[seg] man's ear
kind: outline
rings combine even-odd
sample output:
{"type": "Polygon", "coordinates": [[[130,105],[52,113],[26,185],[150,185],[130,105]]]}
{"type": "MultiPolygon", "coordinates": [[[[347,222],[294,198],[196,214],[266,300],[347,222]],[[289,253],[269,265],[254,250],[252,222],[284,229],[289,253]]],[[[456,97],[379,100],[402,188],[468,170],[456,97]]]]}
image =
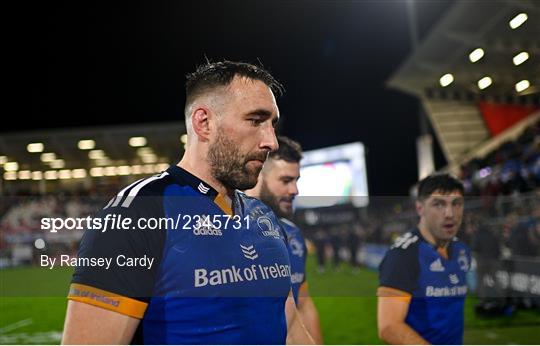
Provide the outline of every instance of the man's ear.
{"type": "Polygon", "coordinates": [[[192,127],[198,139],[204,142],[208,141],[210,133],[209,119],[210,117],[209,110],[203,107],[199,107],[194,110],[191,116],[192,127]]]}
{"type": "Polygon", "coordinates": [[[424,205],[423,201],[419,201],[417,200],[415,204],[416,204],[416,211],[418,216],[421,217],[423,212],[424,206],[424,205]]]}

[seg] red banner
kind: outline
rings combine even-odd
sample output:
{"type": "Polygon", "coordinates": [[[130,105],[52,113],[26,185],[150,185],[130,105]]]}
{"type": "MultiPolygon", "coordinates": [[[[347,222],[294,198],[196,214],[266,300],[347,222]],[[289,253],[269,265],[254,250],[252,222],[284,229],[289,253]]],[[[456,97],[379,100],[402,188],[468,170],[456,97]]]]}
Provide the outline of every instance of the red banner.
{"type": "Polygon", "coordinates": [[[490,132],[492,137],[497,135],[531,114],[538,110],[539,107],[522,105],[501,104],[486,102],[479,102],[479,109],[490,132]]]}

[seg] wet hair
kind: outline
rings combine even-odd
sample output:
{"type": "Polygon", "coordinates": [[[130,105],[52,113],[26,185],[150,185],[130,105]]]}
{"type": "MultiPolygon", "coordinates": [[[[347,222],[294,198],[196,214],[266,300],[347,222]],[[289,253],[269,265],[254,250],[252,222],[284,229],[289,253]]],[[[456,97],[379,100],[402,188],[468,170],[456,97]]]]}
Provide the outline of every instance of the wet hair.
{"type": "Polygon", "coordinates": [[[302,150],[301,145],[297,142],[287,137],[283,136],[278,136],[277,138],[279,147],[278,150],[274,151],[269,154],[269,159],[279,160],[283,160],[287,162],[294,163],[299,163],[302,158],[302,150]]]}
{"type": "Polygon", "coordinates": [[[421,180],[418,185],[418,195],[417,199],[421,201],[427,199],[430,195],[436,191],[439,191],[443,193],[450,193],[455,191],[459,191],[463,196],[464,192],[464,187],[462,182],[456,178],[449,174],[433,174],[421,180]]]}
{"type": "Polygon", "coordinates": [[[266,70],[261,66],[254,65],[249,63],[224,60],[219,62],[208,62],[202,65],[198,66],[196,70],[186,76],[186,105],[188,105],[197,97],[215,88],[228,86],[236,76],[246,77],[246,78],[263,82],[270,88],[275,95],[280,96],[284,93],[284,86],[278,81],[266,70]]]}

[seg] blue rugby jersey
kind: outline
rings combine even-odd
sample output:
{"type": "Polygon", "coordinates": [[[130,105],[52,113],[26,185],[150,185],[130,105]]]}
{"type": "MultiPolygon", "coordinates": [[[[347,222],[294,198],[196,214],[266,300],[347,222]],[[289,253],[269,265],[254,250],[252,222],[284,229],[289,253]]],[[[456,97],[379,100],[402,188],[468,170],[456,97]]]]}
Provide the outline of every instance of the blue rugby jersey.
{"type": "Polygon", "coordinates": [[[469,269],[471,261],[470,251],[466,245],[455,238],[448,246],[448,260],[440,255],[435,247],[425,240],[417,228],[398,238],[386,254],[379,268],[380,287],[387,287],[397,289],[408,293],[412,296],[405,322],[429,342],[433,344],[463,344],[464,306],[464,301],[467,291],[466,274],[469,269]]]}
{"type": "Polygon", "coordinates": [[[288,248],[291,267],[291,279],[293,295],[296,303],[298,304],[298,296],[301,285],[306,281],[305,269],[307,253],[307,249],[304,238],[299,228],[294,223],[282,217],[280,220],[287,237],[288,248]]]}
{"type": "Polygon", "coordinates": [[[131,229],[86,230],[81,242],[78,256],[88,258],[104,257],[155,258],[153,267],[128,267],[115,263],[108,269],[100,267],[77,267],[72,280],[69,299],[91,304],[141,319],[132,343],[169,344],[284,344],[286,339],[285,302],[291,287],[290,265],[284,233],[277,218],[266,205],[237,191],[233,201],[233,212],[213,188],[188,172],[176,166],[171,166],[167,171],[147,179],[140,180],[127,187],[111,200],[98,216],[103,219],[108,215],[119,215],[131,219],[168,217],[177,222],[157,230],[135,228],[131,229]]]}

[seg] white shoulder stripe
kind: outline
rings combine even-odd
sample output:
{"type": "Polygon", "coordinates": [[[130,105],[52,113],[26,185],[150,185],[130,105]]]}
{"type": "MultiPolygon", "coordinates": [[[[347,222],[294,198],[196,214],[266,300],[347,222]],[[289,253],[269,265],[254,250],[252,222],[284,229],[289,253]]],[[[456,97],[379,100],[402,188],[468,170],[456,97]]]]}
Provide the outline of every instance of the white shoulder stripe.
{"type": "Polygon", "coordinates": [[[105,209],[109,208],[115,199],[117,197],[113,197],[103,209],[105,209]]]}
{"type": "Polygon", "coordinates": [[[159,175],[148,178],[138,183],[128,194],[128,195],[124,201],[121,206],[126,208],[130,206],[135,197],[142,188],[151,182],[162,178],[168,175],[170,173],[166,172],[164,172],[159,175]]]}
{"type": "Polygon", "coordinates": [[[111,206],[114,207],[116,207],[120,202],[125,193],[128,189],[142,181],[144,179],[139,179],[126,187],[120,191],[117,195],[115,200],[112,204],[111,206]]]}

